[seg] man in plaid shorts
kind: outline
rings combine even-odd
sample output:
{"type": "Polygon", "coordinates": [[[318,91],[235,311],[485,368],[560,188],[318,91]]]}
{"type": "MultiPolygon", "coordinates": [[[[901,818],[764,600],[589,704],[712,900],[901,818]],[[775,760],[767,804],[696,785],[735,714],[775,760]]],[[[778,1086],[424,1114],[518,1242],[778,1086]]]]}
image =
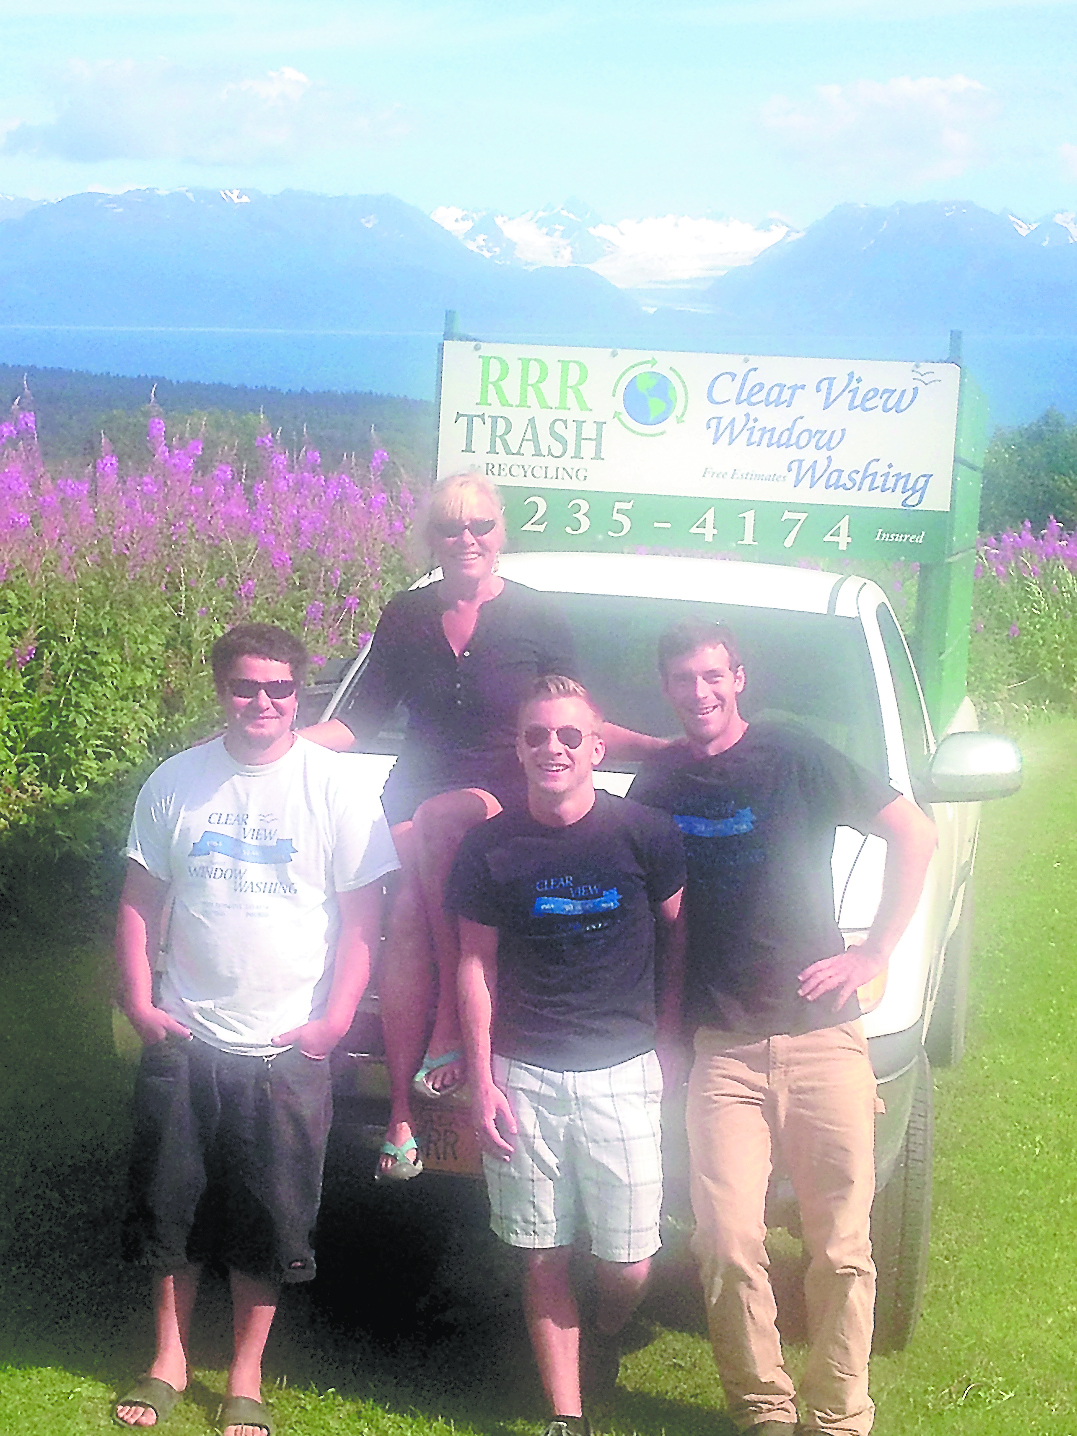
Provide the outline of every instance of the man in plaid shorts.
{"type": "Polygon", "coordinates": [[[619,1333],[639,1303],[658,1240],[661,1184],[659,1121],[662,1082],[655,1037],[678,1030],[683,938],[679,915],[685,872],[681,835],[668,816],[594,789],[593,768],[604,756],[600,716],[586,690],[569,678],[540,678],[519,714],[517,752],[528,782],[528,807],[505,811],[467,834],[451,874],[446,907],[461,918],[460,1009],[472,1089],[474,1122],[482,1144],[494,1230],[503,1241],[526,1250],[525,1309],[532,1345],[553,1416],[546,1436],[586,1436],[580,1377],[580,1319],[568,1262],[577,1233],[586,1228],[595,1260],[595,1314],[586,1338],[589,1395],[616,1384],[619,1333]],[[656,949],[661,992],[656,998],[656,949]]]}

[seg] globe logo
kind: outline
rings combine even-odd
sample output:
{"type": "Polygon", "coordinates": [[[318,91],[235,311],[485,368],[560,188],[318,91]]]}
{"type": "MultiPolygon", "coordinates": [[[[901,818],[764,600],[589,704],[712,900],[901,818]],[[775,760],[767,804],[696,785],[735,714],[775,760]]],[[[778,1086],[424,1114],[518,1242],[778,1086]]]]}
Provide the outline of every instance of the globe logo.
{"type": "Polygon", "coordinates": [[[652,428],[663,423],[673,414],[678,402],[678,394],[674,385],[666,374],[649,369],[632,377],[622,392],[622,402],[627,415],[636,423],[652,428]]]}

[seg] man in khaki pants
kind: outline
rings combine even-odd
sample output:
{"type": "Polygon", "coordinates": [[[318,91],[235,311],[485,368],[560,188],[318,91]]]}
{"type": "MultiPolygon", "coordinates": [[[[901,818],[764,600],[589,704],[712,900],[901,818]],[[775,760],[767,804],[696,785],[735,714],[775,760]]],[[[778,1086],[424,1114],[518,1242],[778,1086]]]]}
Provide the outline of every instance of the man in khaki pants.
{"type": "Polygon", "coordinates": [[[713,1349],[733,1421],[752,1436],[790,1436],[797,1425],[797,1394],[784,1367],[764,1244],[765,1199],[776,1146],[794,1183],[810,1262],[805,1282],[811,1350],[799,1392],[804,1432],[866,1436],[874,1419],[867,1381],[876,1284],[868,1227],[874,1188],[875,1082],[860,1018],[857,989],[881,973],[915,909],[935,844],[934,824],[889,785],[810,735],[791,728],[747,724],[737,710],[746,677],[732,633],[723,626],[692,621],[665,633],[658,646],[664,693],[683,722],[688,742],[650,764],[632,787],[633,798],[672,813],[686,840],[688,946],[685,1010],[697,1024],[687,1111],[696,1256],[700,1262],[713,1349]],[[838,824],[884,837],[887,853],[879,911],[864,945],[845,951],[834,913],[831,853],[838,824]]]}

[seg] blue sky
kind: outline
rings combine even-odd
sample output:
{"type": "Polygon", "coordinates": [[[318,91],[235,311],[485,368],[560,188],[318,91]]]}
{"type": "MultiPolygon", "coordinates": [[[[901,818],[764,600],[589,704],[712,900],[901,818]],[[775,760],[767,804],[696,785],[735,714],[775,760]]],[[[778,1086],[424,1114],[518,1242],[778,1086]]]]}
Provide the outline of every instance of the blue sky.
{"type": "Polygon", "coordinates": [[[775,213],[803,226],[839,202],[961,198],[1035,219],[1051,209],[1077,209],[1077,5],[1036,0],[713,0],[709,3],[512,4],[499,13],[486,3],[332,3],[328,0],[99,0],[36,0],[5,21],[5,82],[0,95],[0,193],[47,199],[90,188],[203,186],[394,194],[427,210],[444,203],[511,213],[578,196],[610,221],[656,214],[725,214],[754,222],[775,213]]]}

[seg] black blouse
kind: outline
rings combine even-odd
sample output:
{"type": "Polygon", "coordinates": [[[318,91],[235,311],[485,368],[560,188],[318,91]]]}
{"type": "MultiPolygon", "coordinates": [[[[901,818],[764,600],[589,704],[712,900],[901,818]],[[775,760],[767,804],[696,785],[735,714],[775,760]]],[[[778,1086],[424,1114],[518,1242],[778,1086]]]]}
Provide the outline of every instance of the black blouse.
{"type": "Polygon", "coordinates": [[[408,711],[403,747],[383,796],[390,821],[400,821],[399,800],[405,787],[414,801],[449,788],[476,786],[495,791],[506,784],[518,790],[522,776],[514,748],[518,708],[534,678],[548,672],[576,676],[574,645],[567,623],[545,595],[506,579],[500,595],[480,605],[475,632],[458,658],[444,634],[440,581],[395,595],[386,606],[375,631],[369,655],[345,704],[335,714],[359,737],[376,733],[400,702],[408,711]]]}

